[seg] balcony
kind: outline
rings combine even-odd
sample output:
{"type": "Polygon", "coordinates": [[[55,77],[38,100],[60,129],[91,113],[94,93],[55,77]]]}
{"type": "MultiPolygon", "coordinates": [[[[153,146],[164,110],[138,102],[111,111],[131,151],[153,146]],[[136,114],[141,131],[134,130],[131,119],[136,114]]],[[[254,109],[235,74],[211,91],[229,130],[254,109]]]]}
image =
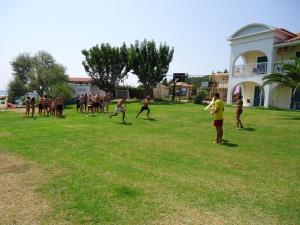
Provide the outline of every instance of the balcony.
{"type": "Polygon", "coordinates": [[[283,67],[282,63],[283,64],[293,64],[296,62],[293,60],[284,60],[286,61],[282,61],[274,63],[273,70],[274,73],[282,73],[284,72],[283,67]]]}
{"type": "Polygon", "coordinates": [[[239,77],[248,76],[259,75],[263,75],[267,74],[268,62],[264,62],[260,63],[256,63],[240,65],[235,65],[233,68],[233,76],[239,77]]]}

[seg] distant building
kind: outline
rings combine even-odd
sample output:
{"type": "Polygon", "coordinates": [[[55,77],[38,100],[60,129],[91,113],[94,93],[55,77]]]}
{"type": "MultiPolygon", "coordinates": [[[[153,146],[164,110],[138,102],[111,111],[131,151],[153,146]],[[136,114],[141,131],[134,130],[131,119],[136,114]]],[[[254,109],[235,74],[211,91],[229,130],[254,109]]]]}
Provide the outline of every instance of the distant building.
{"type": "MultiPolygon", "coordinates": [[[[176,96],[180,96],[181,97],[190,99],[192,95],[193,86],[189,84],[182,82],[176,82],[175,89],[176,96]]],[[[170,89],[172,90],[174,84],[171,84],[171,88],[170,89]]]]}
{"type": "Polygon", "coordinates": [[[74,93],[73,97],[84,94],[99,94],[104,95],[105,93],[104,91],[93,85],[92,84],[92,80],[91,78],[75,77],[69,77],[68,80],[68,84],[74,89],[74,93]]]}
{"type": "Polygon", "coordinates": [[[230,42],[231,50],[228,87],[227,96],[227,103],[230,104],[234,102],[234,96],[238,94],[242,95],[244,100],[244,104],[248,106],[262,106],[267,107],[271,106],[281,108],[290,108],[291,104],[292,89],[288,87],[278,84],[274,84],[263,86],[263,82],[262,78],[267,75],[276,72],[282,72],[282,67],[277,63],[295,63],[291,59],[294,57],[300,57],[300,33],[296,34],[286,30],[259,23],[254,23],[245,26],[239,29],[227,39],[230,42]]]}
{"type": "Polygon", "coordinates": [[[153,97],[156,98],[161,99],[170,97],[169,96],[169,87],[166,86],[162,84],[158,84],[154,89],[153,87],[153,97]]]}
{"type": "Polygon", "coordinates": [[[208,87],[209,87],[208,96],[209,99],[212,99],[215,93],[219,93],[220,94],[220,98],[224,101],[226,101],[227,97],[228,83],[229,78],[229,74],[227,73],[215,73],[210,75],[209,74],[209,78],[208,87]]]}

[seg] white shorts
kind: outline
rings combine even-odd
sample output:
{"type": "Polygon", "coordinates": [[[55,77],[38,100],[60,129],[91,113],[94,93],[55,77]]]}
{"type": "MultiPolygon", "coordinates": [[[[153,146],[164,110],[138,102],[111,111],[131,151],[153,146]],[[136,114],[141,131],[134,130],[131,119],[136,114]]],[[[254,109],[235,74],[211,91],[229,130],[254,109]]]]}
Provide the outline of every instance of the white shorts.
{"type": "Polygon", "coordinates": [[[125,112],[125,109],[122,107],[116,107],[115,111],[116,113],[123,112],[121,113],[125,112]]]}

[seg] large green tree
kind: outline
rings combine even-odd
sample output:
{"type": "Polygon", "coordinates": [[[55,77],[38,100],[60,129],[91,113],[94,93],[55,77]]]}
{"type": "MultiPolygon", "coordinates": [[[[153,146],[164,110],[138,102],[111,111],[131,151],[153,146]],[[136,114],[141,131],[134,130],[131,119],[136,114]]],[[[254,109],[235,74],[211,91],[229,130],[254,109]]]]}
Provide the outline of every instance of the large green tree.
{"type": "Polygon", "coordinates": [[[283,68],[281,73],[273,73],[263,77],[264,83],[263,85],[271,84],[275,83],[292,88],[292,101],[297,91],[300,87],[300,58],[295,58],[293,63],[281,63],[280,62],[279,67],[283,68]]]}
{"type": "Polygon", "coordinates": [[[93,79],[93,83],[102,90],[107,92],[114,93],[115,89],[120,82],[122,80],[126,77],[129,71],[128,60],[128,50],[125,43],[120,47],[114,47],[107,43],[102,43],[101,46],[97,45],[87,50],[86,49],[82,50],[82,54],[85,56],[85,60],[82,63],[85,69],[89,76],[93,79]]]}
{"type": "Polygon", "coordinates": [[[50,89],[52,85],[59,83],[65,83],[67,80],[67,76],[65,73],[65,69],[62,65],[58,64],[52,56],[48,53],[44,51],[38,51],[33,57],[29,54],[25,53],[18,55],[11,63],[13,71],[13,80],[9,83],[8,88],[8,92],[10,99],[12,99],[23,96],[27,92],[31,92],[35,91],[41,96],[44,94],[50,94],[50,89]]]}
{"type": "Polygon", "coordinates": [[[161,82],[166,76],[169,69],[169,65],[172,61],[174,52],[174,48],[169,47],[166,43],[162,43],[157,47],[154,40],[149,41],[145,40],[142,42],[137,41],[130,46],[129,60],[129,64],[133,74],[134,74],[139,78],[139,82],[143,85],[146,91],[146,94],[151,94],[152,88],[157,86],[157,84],[161,82]]]}

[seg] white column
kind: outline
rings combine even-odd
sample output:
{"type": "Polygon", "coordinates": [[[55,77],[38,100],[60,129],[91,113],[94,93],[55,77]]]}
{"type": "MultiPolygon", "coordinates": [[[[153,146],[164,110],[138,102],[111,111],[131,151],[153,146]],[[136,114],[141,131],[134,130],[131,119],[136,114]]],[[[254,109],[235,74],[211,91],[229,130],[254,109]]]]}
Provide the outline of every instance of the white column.
{"type": "Polygon", "coordinates": [[[270,97],[271,97],[270,94],[271,94],[270,91],[271,93],[270,85],[266,85],[263,87],[264,91],[264,96],[265,94],[264,99],[264,107],[267,108],[270,106],[270,100],[271,102],[270,97]]]}

